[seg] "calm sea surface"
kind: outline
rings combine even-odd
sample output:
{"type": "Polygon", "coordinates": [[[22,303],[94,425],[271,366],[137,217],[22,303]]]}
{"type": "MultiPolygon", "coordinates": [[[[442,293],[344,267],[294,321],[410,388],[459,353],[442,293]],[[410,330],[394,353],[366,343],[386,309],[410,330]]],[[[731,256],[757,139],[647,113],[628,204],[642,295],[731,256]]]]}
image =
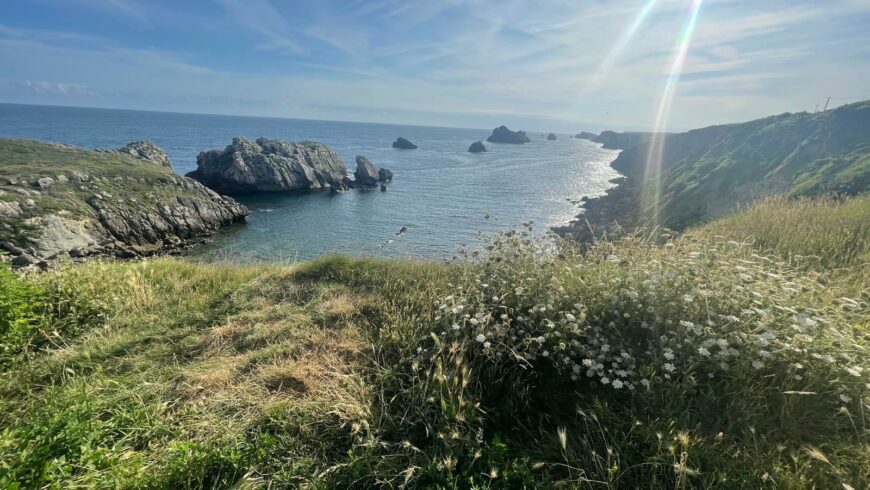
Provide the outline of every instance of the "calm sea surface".
{"type": "Polygon", "coordinates": [[[300,260],[334,252],[360,255],[441,259],[452,257],[463,243],[473,250],[478,232],[489,234],[514,228],[531,219],[538,231],[569,222],[580,210],[569,201],[603,193],[618,174],[608,166],[618,152],[601,149],[597,144],[563,135],[551,143],[540,133],[528,133],[533,142],[521,146],[486,143],[489,153],[471,154],[466,150],[473,141],[486,139],[491,130],[425,127],[303,120],[183,114],[0,104],[0,135],[76,144],[88,148],[118,147],[137,139],[152,140],[171,157],[176,173],[183,174],[195,168],[196,155],[203,150],[226,147],[234,136],[241,135],[254,139],[261,136],[290,140],[314,140],[329,145],[342,156],[351,174],[355,168],[354,155],[366,155],[375,165],[393,170],[395,176],[387,192],[354,190],[342,193],[268,194],[238,198],[252,210],[248,224],[220,232],[212,243],[193,251],[196,257],[238,260],[300,260]],[[419,145],[419,150],[395,150],[390,145],[400,135],[419,145]],[[395,234],[405,225],[407,233],[395,234]]]}

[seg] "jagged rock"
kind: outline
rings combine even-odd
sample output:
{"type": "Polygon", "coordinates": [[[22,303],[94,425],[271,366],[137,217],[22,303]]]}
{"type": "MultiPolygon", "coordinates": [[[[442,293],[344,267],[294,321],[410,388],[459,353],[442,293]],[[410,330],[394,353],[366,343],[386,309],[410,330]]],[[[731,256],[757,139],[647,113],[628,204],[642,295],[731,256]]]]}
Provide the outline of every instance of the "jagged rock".
{"type": "Polygon", "coordinates": [[[379,169],[374,165],[365,157],[359,154],[356,158],[357,167],[354,176],[357,184],[365,186],[372,186],[377,184],[379,180],[379,169]]]}
{"type": "Polygon", "coordinates": [[[549,133],[547,136],[547,140],[549,141],[553,141],[557,140],[557,138],[556,134],[552,133],[549,133]]]}
{"type": "Polygon", "coordinates": [[[140,141],[132,142],[122,147],[107,151],[116,153],[129,155],[141,160],[149,161],[161,166],[172,168],[171,162],[169,158],[161,148],[149,141],[140,141]]]}
{"type": "Polygon", "coordinates": [[[491,135],[487,138],[487,142],[518,144],[528,143],[530,140],[524,131],[512,131],[505,126],[501,126],[494,129],[491,135]]]}
{"type": "Polygon", "coordinates": [[[389,170],[384,168],[380,168],[378,171],[378,180],[382,182],[387,182],[391,181],[393,177],[393,173],[389,170]]]}
{"type": "Polygon", "coordinates": [[[384,184],[382,184],[380,185],[380,189],[382,192],[386,192],[387,190],[387,186],[384,184]]]}
{"type": "Polygon", "coordinates": [[[221,194],[238,194],[256,192],[279,192],[309,189],[342,188],[346,186],[347,171],[340,156],[327,146],[316,142],[305,141],[296,143],[264,138],[260,138],[253,142],[243,137],[237,137],[223,150],[213,150],[202,152],[197,156],[197,170],[186,174],[221,194]]]}
{"type": "Polygon", "coordinates": [[[17,246],[12,243],[7,241],[2,243],[2,248],[9,252],[10,254],[15,255],[21,255],[25,253],[25,250],[17,246]]]}
{"type": "Polygon", "coordinates": [[[577,139],[581,139],[592,140],[597,137],[597,135],[593,133],[583,131],[573,136],[577,139]]]}
{"type": "Polygon", "coordinates": [[[37,188],[43,190],[48,188],[54,183],[54,179],[47,177],[42,177],[35,180],[33,185],[37,188]]]}
{"type": "Polygon", "coordinates": [[[487,152],[487,150],[485,146],[482,141],[478,141],[471,144],[468,149],[468,152],[474,153],[487,152]]]}
{"type": "Polygon", "coordinates": [[[419,147],[410,141],[400,136],[396,141],[392,143],[392,148],[403,149],[416,149],[419,147]]]}
{"type": "Polygon", "coordinates": [[[14,201],[9,202],[5,201],[0,201],[0,217],[12,218],[20,216],[22,212],[21,206],[18,202],[14,201]]]}

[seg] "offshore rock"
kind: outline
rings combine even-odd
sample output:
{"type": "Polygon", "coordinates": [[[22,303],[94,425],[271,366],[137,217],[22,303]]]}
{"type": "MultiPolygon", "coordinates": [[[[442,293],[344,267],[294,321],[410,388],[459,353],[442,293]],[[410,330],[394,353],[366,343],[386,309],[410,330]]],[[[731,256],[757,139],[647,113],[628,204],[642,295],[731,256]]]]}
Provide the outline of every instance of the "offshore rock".
{"type": "Polygon", "coordinates": [[[491,135],[487,139],[488,142],[515,144],[521,144],[530,142],[530,140],[524,131],[512,131],[505,126],[501,126],[494,129],[491,135]]]}

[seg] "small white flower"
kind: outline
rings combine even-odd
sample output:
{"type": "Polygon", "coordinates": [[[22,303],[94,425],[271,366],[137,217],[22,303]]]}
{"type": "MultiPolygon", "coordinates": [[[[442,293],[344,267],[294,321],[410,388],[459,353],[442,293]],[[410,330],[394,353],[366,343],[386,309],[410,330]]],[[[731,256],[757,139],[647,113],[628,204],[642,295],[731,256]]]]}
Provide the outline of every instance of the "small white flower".
{"type": "Polygon", "coordinates": [[[685,294],[680,298],[685,302],[690,303],[694,300],[694,296],[690,294],[685,294]]]}
{"type": "Polygon", "coordinates": [[[460,326],[456,323],[454,323],[451,328],[455,331],[460,329],[460,326]]]}
{"type": "Polygon", "coordinates": [[[673,360],[674,358],[674,354],[671,352],[669,351],[665,351],[663,355],[665,359],[669,360],[673,360]]]}
{"type": "Polygon", "coordinates": [[[756,370],[761,369],[764,367],[764,363],[762,361],[756,360],[757,361],[753,361],[752,364],[753,368],[758,369],[756,370]]]}
{"type": "Polygon", "coordinates": [[[479,334],[476,336],[476,340],[479,342],[483,342],[487,339],[486,338],[484,334],[479,334]]]}
{"type": "Polygon", "coordinates": [[[855,367],[849,366],[851,367],[846,367],[845,370],[850,374],[859,378],[862,374],[863,369],[862,368],[858,366],[853,366],[855,367]]]}
{"type": "Polygon", "coordinates": [[[614,379],[612,383],[613,388],[618,389],[622,388],[624,384],[623,383],[621,380],[618,379],[614,379]]]}
{"type": "Polygon", "coordinates": [[[468,321],[473,325],[478,325],[480,323],[478,319],[474,318],[473,318],[468,321]]]}
{"type": "Polygon", "coordinates": [[[423,350],[421,346],[418,346],[416,350],[418,354],[422,352],[422,350],[423,350]]]}
{"type": "Polygon", "coordinates": [[[842,395],[839,395],[840,400],[844,402],[845,403],[849,403],[852,401],[852,397],[848,395],[844,394],[840,394],[842,395]]]}
{"type": "Polygon", "coordinates": [[[703,356],[705,357],[709,357],[711,355],[710,352],[707,348],[703,347],[699,347],[698,349],[698,353],[703,356]]]}
{"type": "Polygon", "coordinates": [[[484,343],[483,341],[483,346],[485,349],[489,349],[491,347],[491,343],[489,341],[485,341],[484,343]]]}
{"type": "Polygon", "coordinates": [[[574,315],[570,313],[566,313],[565,317],[568,322],[574,322],[576,319],[574,315]]]}
{"type": "Polygon", "coordinates": [[[548,357],[549,356],[549,352],[546,350],[545,350],[540,354],[544,357],[548,357]]]}
{"type": "Polygon", "coordinates": [[[671,363],[665,363],[663,366],[664,369],[669,372],[673,372],[675,370],[675,366],[671,363]]]}
{"type": "Polygon", "coordinates": [[[606,384],[605,385],[610,383],[610,379],[606,377],[602,377],[600,381],[601,381],[602,384],[606,384]]]}

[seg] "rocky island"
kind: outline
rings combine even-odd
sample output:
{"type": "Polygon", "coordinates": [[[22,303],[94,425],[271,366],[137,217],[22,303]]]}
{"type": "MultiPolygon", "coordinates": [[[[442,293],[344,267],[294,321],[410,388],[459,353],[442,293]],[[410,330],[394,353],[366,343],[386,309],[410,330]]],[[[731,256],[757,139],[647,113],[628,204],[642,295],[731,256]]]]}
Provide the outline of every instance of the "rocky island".
{"type": "Polygon", "coordinates": [[[547,140],[550,141],[556,141],[557,139],[557,137],[555,133],[549,133],[547,136],[547,140]]]}
{"type": "Polygon", "coordinates": [[[493,130],[491,135],[487,139],[488,142],[514,144],[521,144],[530,142],[530,140],[524,131],[512,131],[504,125],[493,130]]]}
{"type": "Polygon", "coordinates": [[[149,142],[138,141],[114,150],[90,151],[72,146],[24,140],[0,139],[0,247],[7,252],[15,266],[39,265],[48,266],[61,257],[71,257],[75,260],[91,255],[112,256],[125,258],[177,251],[202,240],[222,227],[245,221],[248,211],[244,206],[207,188],[195,180],[174,174],[168,157],[160,148],[149,142]]]}
{"type": "Polygon", "coordinates": [[[468,152],[472,153],[476,153],[487,152],[487,150],[485,146],[482,141],[478,141],[471,144],[468,149],[468,152]]]}
{"type": "Polygon", "coordinates": [[[358,167],[354,173],[356,186],[369,187],[375,186],[379,184],[383,184],[392,180],[393,175],[391,171],[386,169],[380,168],[371,163],[369,159],[362,155],[358,155],[355,160],[358,167]]]}
{"type": "Polygon", "coordinates": [[[392,148],[403,149],[416,149],[419,147],[403,137],[399,137],[396,141],[392,143],[392,148]]]}
{"type": "Polygon", "coordinates": [[[596,134],[584,131],[579,132],[573,137],[577,139],[594,140],[597,136],[596,134]]]}
{"type": "Polygon", "coordinates": [[[197,156],[197,170],[186,174],[217,192],[228,194],[242,194],[258,192],[282,192],[313,189],[335,188],[342,189],[348,187],[347,171],[341,157],[329,147],[320,143],[308,141],[291,142],[259,137],[255,142],[243,137],[237,137],[223,150],[213,150],[202,152],[197,156]]]}

